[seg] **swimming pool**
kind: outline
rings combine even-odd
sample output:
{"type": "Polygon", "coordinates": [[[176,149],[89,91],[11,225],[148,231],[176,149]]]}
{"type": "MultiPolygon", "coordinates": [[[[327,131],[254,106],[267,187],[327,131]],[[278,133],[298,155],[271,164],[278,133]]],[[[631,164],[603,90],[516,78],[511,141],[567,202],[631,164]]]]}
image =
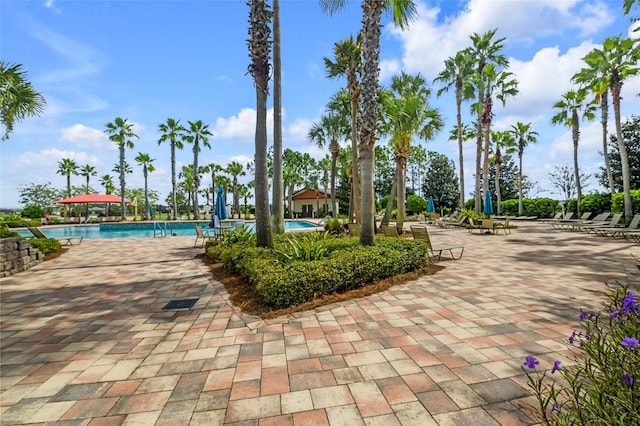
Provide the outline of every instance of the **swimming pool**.
{"type": "MultiPolygon", "coordinates": [[[[205,231],[209,225],[209,221],[190,221],[186,222],[178,221],[160,222],[128,223],[105,223],[93,225],[67,226],[48,226],[40,228],[47,237],[54,238],[82,237],[89,239],[114,238],[141,238],[159,236],[169,235],[186,236],[195,236],[195,225],[201,225],[205,231]]],[[[302,220],[285,220],[285,231],[301,231],[319,229],[317,224],[302,220]]],[[[252,232],[255,228],[255,222],[233,221],[225,221],[224,225],[228,224],[233,228],[236,223],[245,223],[245,228],[252,232]]],[[[16,231],[25,238],[33,236],[27,229],[16,231]]]]}

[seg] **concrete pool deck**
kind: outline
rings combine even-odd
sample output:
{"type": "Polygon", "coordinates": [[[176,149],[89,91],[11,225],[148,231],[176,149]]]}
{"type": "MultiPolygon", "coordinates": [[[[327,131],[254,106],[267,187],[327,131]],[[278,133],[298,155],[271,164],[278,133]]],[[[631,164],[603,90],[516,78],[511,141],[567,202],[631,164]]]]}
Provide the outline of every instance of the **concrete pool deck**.
{"type": "Polygon", "coordinates": [[[0,424],[137,425],[205,425],[228,424],[257,425],[524,425],[537,423],[526,403],[533,403],[520,367],[526,355],[537,355],[543,368],[568,355],[567,340],[582,308],[598,308],[605,281],[624,281],[640,287],[640,274],[630,254],[640,255],[640,247],[626,241],[551,229],[551,225],[524,222],[510,235],[470,234],[464,230],[429,228],[434,243],[452,242],[465,244],[462,260],[441,262],[446,269],[375,295],[334,304],[267,322],[245,315],[229,303],[224,287],[212,279],[206,266],[195,257],[203,249],[193,247],[194,237],[84,240],[63,255],[17,275],[0,279],[0,333],[1,339],[0,424]],[[172,299],[199,298],[192,310],[161,310],[172,299]]]}

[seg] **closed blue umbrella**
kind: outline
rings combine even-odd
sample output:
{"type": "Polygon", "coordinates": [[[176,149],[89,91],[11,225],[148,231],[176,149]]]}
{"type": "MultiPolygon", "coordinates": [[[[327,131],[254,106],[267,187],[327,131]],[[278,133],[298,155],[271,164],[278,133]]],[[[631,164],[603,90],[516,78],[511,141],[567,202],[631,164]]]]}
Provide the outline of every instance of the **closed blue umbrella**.
{"type": "Polygon", "coordinates": [[[487,190],[485,198],[483,213],[488,216],[491,216],[493,213],[493,208],[492,203],[491,194],[490,190],[487,190]]]}
{"type": "Polygon", "coordinates": [[[216,198],[215,208],[214,211],[214,215],[218,216],[219,219],[222,220],[227,218],[226,203],[224,197],[224,191],[222,185],[218,185],[218,190],[216,198]]]}
{"type": "Polygon", "coordinates": [[[429,196],[428,200],[427,209],[426,208],[427,213],[434,213],[435,211],[435,207],[434,202],[432,196],[429,196]]]}

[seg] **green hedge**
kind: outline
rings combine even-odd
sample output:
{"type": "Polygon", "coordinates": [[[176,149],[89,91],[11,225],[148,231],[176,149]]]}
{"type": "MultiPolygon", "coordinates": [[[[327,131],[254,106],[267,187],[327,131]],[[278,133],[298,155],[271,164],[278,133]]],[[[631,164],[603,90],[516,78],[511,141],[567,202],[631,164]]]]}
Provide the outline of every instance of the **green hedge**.
{"type": "Polygon", "coordinates": [[[45,255],[58,252],[62,248],[60,242],[55,239],[32,238],[27,240],[29,244],[37,248],[45,255]]]}
{"type": "MultiPolygon", "coordinates": [[[[612,196],[611,203],[611,209],[612,213],[624,213],[624,193],[617,193],[612,196]]],[[[630,192],[632,203],[632,211],[637,213],[640,212],[640,188],[635,190],[631,190],[630,192]]],[[[628,221],[632,218],[627,218],[628,221]]]]}
{"type": "MultiPolygon", "coordinates": [[[[536,199],[523,198],[524,216],[535,216],[539,218],[552,218],[558,209],[558,201],[548,198],[534,198],[536,199]]],[[[501,214],[507,216],[518,216],[518,207],[519,203],[518,199],[510,199],[501,202],[501,214]]]]}
{"type": "Polygon", "coordinates": [[[580,212],[591,212],[593,216],[607,211],[611,211],[611,194],[605,193],[596,193],[592,194],[588,194],[583,196],[581,200],[580,207],[580,212]]]}
{"type": "Polygon", "coordinates": [[[243,276],[262,296],[267,304],[275,308],[282,308],[300,304],[322,295],[359,288],[389,277],[423,268],[428,264],[427,248],[424,243],[412,240],[377,237],[375,246],[366,247],[359,244],[358,239],[337,237],[328,239],[325,244],[327,256],[317,261],[306,261],[282,262],[279,253],[286,248],[286,240],[280,236],[274,236],[274,250],[259,248],[246,243],[210,245],[206,253],[215,259],[221,261],[227,269],[243,276]]]}

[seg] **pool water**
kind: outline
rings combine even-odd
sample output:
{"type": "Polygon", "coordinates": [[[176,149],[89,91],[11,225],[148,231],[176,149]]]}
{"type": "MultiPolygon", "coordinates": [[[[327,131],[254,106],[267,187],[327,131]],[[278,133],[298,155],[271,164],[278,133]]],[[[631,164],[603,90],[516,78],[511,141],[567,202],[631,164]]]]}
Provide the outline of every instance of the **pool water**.
{"type": "MultiPolygon", "coordinates": [[[[158,237],[175,234],[179,236],[196,236],[195,225],[200,224],[206,231],[210,221],[192,222],[174,222],[168,221],[164,222],[127,223],[123,224],[107,223],[92,225],[68,226],[45,226],[40,228],[47,237],[54,238],[81,237],[89,239],[114,238],[144,238],[158,236],[158,237]]],[[[300,220],[286,220],[285,225],[285,231],[298,231],[315,229],[319,226],[311,222],[300,220]]],[[[255,222],[245,222],[245,229],[254,232],[255,228],[255,222]]],[[[16,231],[25,238],[33,236],[27,229],[16,231]]],[[[233,230],[237,221],[225,221],[224,225],[229,224],[233,230]]]]}

